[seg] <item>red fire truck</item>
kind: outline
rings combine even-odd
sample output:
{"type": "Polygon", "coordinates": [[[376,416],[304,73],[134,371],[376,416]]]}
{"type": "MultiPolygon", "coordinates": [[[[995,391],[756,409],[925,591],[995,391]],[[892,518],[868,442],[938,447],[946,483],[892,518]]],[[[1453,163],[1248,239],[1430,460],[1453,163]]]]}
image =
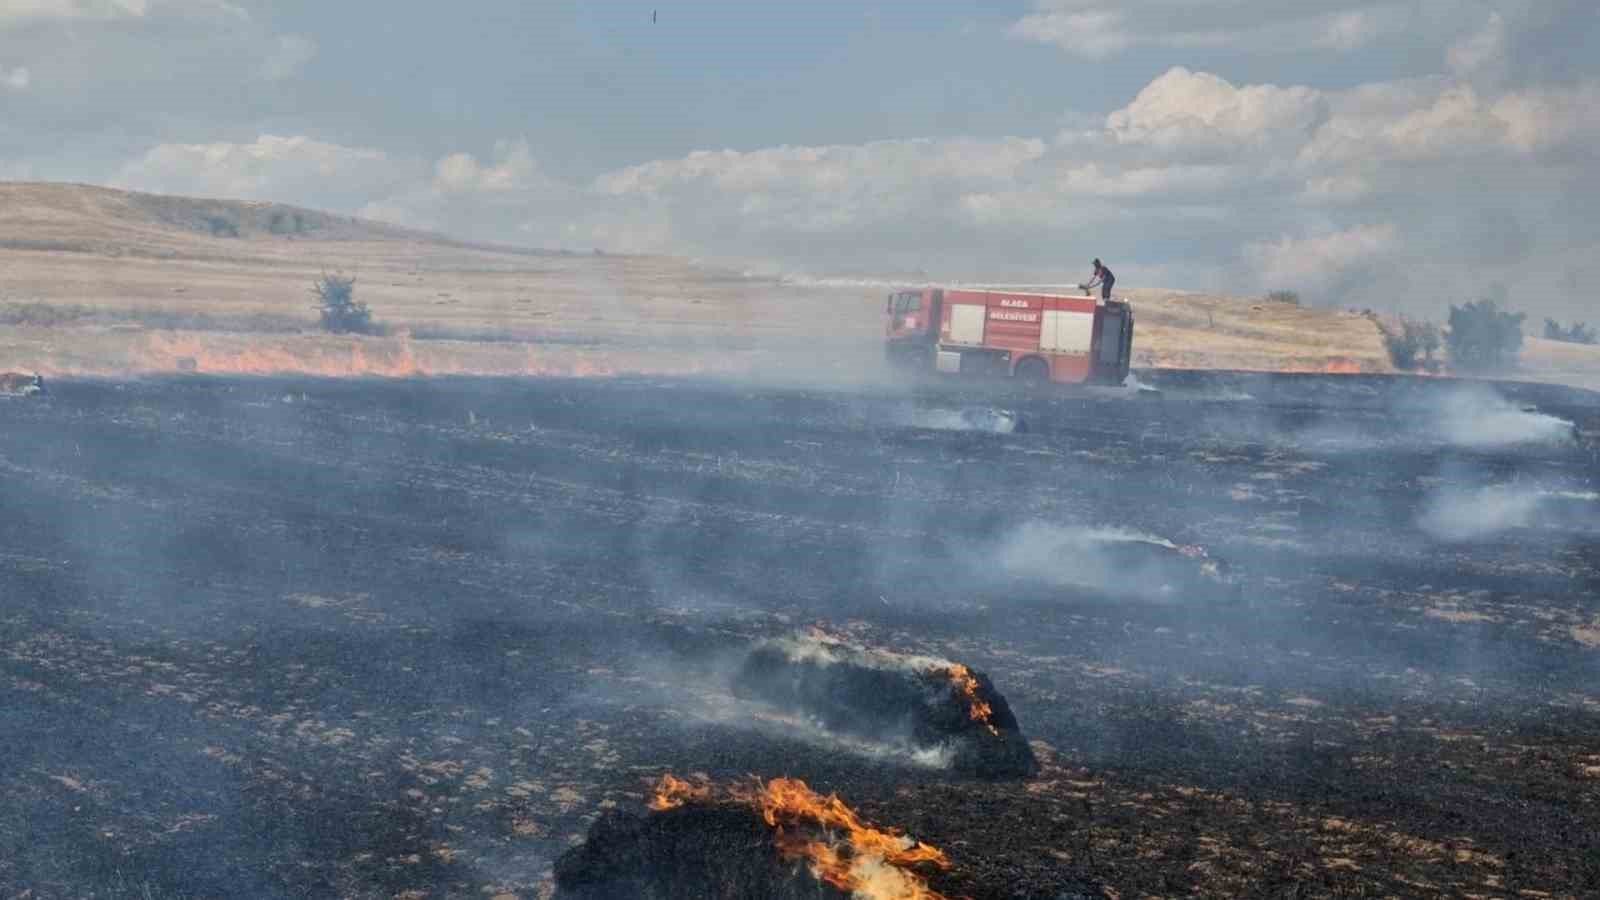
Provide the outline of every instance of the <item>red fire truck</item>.
{"type": "Polygon", "coordinates": [[[1132,351],[1133,311],[1127,302],[1080,296],[931,288],[890,294],[887,300],[887,353],[892,363],[944,373],[1007,376],[1034,382],[1121,384],[1128,375],[1132,351]]]}

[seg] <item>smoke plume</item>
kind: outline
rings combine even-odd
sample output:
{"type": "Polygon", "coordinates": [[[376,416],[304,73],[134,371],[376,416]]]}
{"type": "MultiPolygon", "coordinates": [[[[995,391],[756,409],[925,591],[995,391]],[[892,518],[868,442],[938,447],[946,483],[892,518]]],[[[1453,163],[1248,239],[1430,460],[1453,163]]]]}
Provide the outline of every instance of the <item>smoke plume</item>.
{"type": "Polygon", "coordinates": [[[970,407],[957,410],[940,408],[905,409],[892,416],[891,421],[900,426],[937,430],[992,432],[1000,434],[1027,433],[1026,421],[1015,411],[988,407],[970,407]]]}
{"type": "Polygon", "coordinates": [[[1453,488],[1438,491],[1429,499],[1418,521],[1419,528],[1437,540],[1455,543],[1481,540],[1511,529],[1532,527],[1587,528],[1600,521],[1600,495],[1592,492],[1542,488],[1519,484],[1497,484],[1473,489],[1453,488]]]}
{"type": "Polygon", "coordinates": [[[1232,592],[1233,583],[1226,562],[1211,557],[1204,548],[1182,545],[1161,537],[1126,529],[1052,525],[1036,521],[1025,523],[1001,538],[987,557],[1008,575],[1062,586],[1093,590],[1115,595],[1161,599],[1232,592]]]}
{"type": "Polygon", "coordinates": [[[1438,434],[1447,443],[1468,448],[1491,448],[1525,444],[1557,444],[1573,442],[1577,433],[1573,422],[1512,403],[1500,394],[1486,387],[1473,386],[1446,394],[1432,418],[1438,434]]]}

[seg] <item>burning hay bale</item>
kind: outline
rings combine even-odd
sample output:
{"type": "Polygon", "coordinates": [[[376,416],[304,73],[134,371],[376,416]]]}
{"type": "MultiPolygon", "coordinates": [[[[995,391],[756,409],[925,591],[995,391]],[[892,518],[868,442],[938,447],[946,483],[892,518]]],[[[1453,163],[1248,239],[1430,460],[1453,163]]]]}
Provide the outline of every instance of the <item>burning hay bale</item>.
{"type": "Polygon", "coordinates": [[[834,734],[901,747],[913,758],[946,766],[959,773],[986,778],[1026,777],[1037,771],[1037,761],[1005,699],[985,674],[954,662],[855,646],[819,632],[799,638],[768,641],[754,647],[734,677],[733,689],[736,695],[804,716],[834,734]]]}
{"type": "Polygon", "coordinates": [[[594,822],[585,843],[563,854],[556,862],[557,897],[563,900],[698,900],[709,897],[757,900],[876,898],[880,900],[946,900],[929,886],[922,872],[948,870],[950,863],[943,851],[891,830],[865,822],[836,795],[819,795],[800,780],[784,778],[725,786],[680,780],[668,774],[658,784],[645,816],[613,811],[594,822]]]}

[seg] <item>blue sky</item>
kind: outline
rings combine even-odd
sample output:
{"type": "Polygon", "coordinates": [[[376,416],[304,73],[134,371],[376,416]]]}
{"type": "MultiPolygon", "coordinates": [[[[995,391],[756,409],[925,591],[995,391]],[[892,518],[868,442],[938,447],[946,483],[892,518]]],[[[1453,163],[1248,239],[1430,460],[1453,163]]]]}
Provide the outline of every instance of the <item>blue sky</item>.
{"type": "Polygon", "coordinates": [[[1052,0],[988,3],[470,2],[452,5],[248,0],[0,0],[0,177],[88,181],[136,189],[293,202],[507,243],[679,254],[792,273],[987,278],[1077,278],[1091,256],[1116,260],[1123,283],[1242,292],[1288,287],[1323,302],[1430,311],[1470,293],[1516,291],[1536,312],[1585,313],[1600,272],[1600,229],[1587,205],[1600,183],[1590,149],[1600,134],[1600,7],[1588,0],[1052,0]]]}

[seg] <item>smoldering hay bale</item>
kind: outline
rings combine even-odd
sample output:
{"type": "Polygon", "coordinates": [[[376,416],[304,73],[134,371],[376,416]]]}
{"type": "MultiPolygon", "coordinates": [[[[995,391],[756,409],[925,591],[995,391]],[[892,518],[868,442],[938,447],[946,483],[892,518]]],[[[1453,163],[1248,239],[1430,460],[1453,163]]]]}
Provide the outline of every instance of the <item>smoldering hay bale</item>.
{"type": "Polygon", "coordinates": [[[1037,771],[1039,765],[1012,711],[987,674],[951,661],[860,647],[817,632],[804,636],[766,641],[753,647],[732,680],[735,695],[805,717],[833,734],[908,747],[914,755],[945,761],[956,773],[983,778],[1027,777],[1037,771]]]}
{"type": "Polygon", "coordinates": [[[564,853],[556,862],[557,897],[566,900],[699,900],[713,897],[728,900],[830,900],[865,897],[881,900],[947,900],[928,885],[923,873],[950,868],[944,852],[895,831],[866,823],[837,796],[816,794],[801,780],[782,778],[725,786],[679,780],[668,774],[658,784],[647,815],[610,810],[592,825],[585,843],[564,853]]]}
{"type": "Polygon", "coordinates": [[[769,828],[749,810],[731,806],[694,806],[644,815],[612,810],[593,822],[585,843],[561,855],[556,864],[557,897],[563,900],[702,900],[706,898],[797,900],[848,900],[851,894],[820,881],[798,863],[784,860],[772,841],[769,828]]]}

